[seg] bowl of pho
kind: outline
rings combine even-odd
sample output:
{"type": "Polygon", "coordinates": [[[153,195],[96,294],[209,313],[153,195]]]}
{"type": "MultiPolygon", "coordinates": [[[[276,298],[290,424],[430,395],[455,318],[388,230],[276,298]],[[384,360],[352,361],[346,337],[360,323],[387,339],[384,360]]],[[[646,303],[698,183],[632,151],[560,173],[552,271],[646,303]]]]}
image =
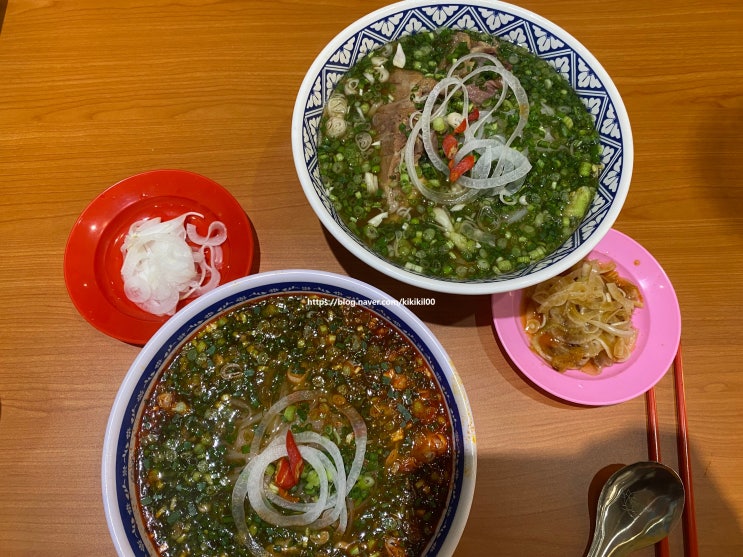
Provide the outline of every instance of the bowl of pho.
{"type": "Polygon", "coordinates": [[[298,176],[311,207],[330,234],[351,253],[369,265],[403,282],[435,291],[465,294],[487,294],[518,290],[553,277],[584,258],[612,227],[627,196],[633,165],[633,144],[629,120],[621,96],[604,68],[578,40],[547,19],[513,5],[496,1],[447,2],[412,0],[389,5],[356,21],[333,38],[312,63],[298,92],[293,115],[292,146],[298,176]]]}
{"type": "Polygon", "coordinates": [[[106,429],[102,463],[102,491],[107,524],[120,557],[198,555],[265,556],[284,553],[301,556],[402,555],[419,556],[452,555],[463,531],[472,502],[476,471],[476,452],[473,420],[464,387],[447,354],[429,329],[407,308],[383,292],[356,279],[320,271],[288,270],[262,273],[235,280],[201,296],[171,317],[138,354],[117,392],[106,429]]]}

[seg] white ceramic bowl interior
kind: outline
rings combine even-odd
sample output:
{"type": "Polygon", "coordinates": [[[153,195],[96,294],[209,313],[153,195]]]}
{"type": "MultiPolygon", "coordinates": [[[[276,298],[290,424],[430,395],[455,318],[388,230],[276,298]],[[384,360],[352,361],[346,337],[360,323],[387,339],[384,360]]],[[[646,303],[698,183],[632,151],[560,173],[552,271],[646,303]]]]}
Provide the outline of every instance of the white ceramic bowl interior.
{"type": "Polygon", "coordinates": [[[603,67],[579,41],[551,21],[520,7],[493,0],[472,0],[465,2],[451,2],[431,0],[408,0],[384,7],[358,20],[339,33],[318,55],[306,74],[297,96],[292,123],[292,149],[299,178],[309,203],[326,229],[349,251],[367,264],[400,281],[434,291],[463,294],[488,294],[517,290],[546,280],[565,270],[585,257],[612,227],[628,194],[633,164],[633,144],[629,119],[619,92],[603,67]],[[379,257],[348,231],[329,200],[319,174],[316,150],[319,124],[325,102],[342,76],[369,51],[404,35],[439,28],[466,29],[488,33],[521,45],[548,62],[569,81],[595,119],[603,149],[603,163],[598,192],[582,224],[562,246],[546,258],[523,269],[486,280],[457,281],[428,277],[400,267],[379,257]]]}
{"type": "Polygon", "coordinates": [[[414,314],[398,301],[377,289],[352,278],[320,271],[289,270],[263,273],[245,277],[224,285],[200,297],[170,318],[142,349],[124,378],[113,404],[105,434],[102,462],[102,492],[106,519],[116,550],[121,557],[144,557],[148,555],[135,521],[136,505],[131,502],[129,485],[130,445],[136,425],[137,411],[153,379],[180,346],[208,321],[250,300],[280,293],[317,293],[340,297],[367,306],[394,325],[412,341],[428,362],[435,374],[449,408],[454,434],[454,479],[448,509],[426,555],[451,555],[459,540],[468,516],[474,491],[476,471],[476,453],[474,425],[470,407],[463,385],[446,352],[432,333],[414,314]]]}

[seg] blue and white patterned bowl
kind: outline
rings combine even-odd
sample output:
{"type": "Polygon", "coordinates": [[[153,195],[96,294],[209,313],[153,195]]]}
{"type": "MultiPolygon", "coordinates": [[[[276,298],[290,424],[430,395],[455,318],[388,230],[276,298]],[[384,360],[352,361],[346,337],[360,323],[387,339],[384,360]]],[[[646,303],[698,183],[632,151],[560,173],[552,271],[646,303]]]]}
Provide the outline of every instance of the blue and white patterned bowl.
{"type": "Polygon", "coordinates": [[[454,472],[447,510],[425,555],[429,557],[452,554],[463,532],[473,498],[476,474],[476,449],[474,423],[468,399],[461,380],[444,348],[429,329],[402,303],[379,290],[353,278],[321,271],[303,270],[287,270],[261,273],[235,280],[205,294],[175,314],[152,336],[133,362],[120,387],[112,407],[105,434],[102,461],[102,491],[105,514],[112,539],[119,557],[148,557],[147,547],[137,524],[138,509],[130,485],[132,459],[131,446],[140,408],[153,380],[178,350],[196,331],[219,316],[249,301],[272,295],[293,293],[302,294],[318,293],[342,298],[345,303],[354,303],[370,309],[395,326],[415,345],[432,369],[444,395],[451,419],[453,433],[454,472]]]}
{"type": "Polygon", "coordinates": [[[634,158],[632,135],[628,116],[619,92],[603,67],[581,43],[557,25],[527,10],[507,3],[491,0],[472,0],[464,3],[430,0],[409,0],[390,5],[365,16],[342,31],[323,49],[309,69],[298,93],[292,121],[292,148],[298,175],[306,196],[323,225],[349,251],[366,263],[400,281],[434,291],[464,294],[488,294],[517,290],[546,280],[560,273],[587,256],[614,224],[629,190],[634,158]],[[425,276],[395,265],[379,257],[349,232],[335,211],[320,178],[317,161],[318,127],[325,102],[344,73],[369,51],[404,35],[440,28],[466,29],[489,33],[525,47],[548,62],[570,82],[594,117],[603,149],[603,165],[598,192],[582,224],[564,244],[546,258],[523,269],[486,280],[454,281],[425,276]]]}

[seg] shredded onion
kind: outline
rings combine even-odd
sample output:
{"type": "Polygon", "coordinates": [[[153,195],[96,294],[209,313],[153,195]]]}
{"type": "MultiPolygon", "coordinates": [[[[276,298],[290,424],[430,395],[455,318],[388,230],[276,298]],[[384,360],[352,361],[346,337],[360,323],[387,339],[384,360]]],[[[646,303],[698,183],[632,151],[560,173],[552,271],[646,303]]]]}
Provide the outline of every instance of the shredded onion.
{"type": "Polygon", "coordinates": [[[403,152],[403,159],[412,183],[425,197],[439,204],[453,205],[469,201],[487,191],[491,195],[513,195],[521,186],[524,178],[532,167],[526,155],[511,147],[512,142],[521,135],[528,119],[529,107],[527,94],[516,76],[505,68],[496,57],[485,53],[471,53],[459,59],[450,69],[446,78],[439,81],[428,94],[422,111],[414,123],[403,152]],[[453,116],[449,109],[449,102],[457,93],[461,93],[464,107],[462,117],[469,112],[469,99],[467,85],[475,81],[485,71],[499,76],[502,84],[501,96],[493,108],[481,114],[477,120],[466,127],[463,133],[464,140],[454,159],[455,164],[468,154],[477,153],[479,159],[468,175],[463,175],[447,190],[429,188],[416,172],[416,143],[420,138],[431,164],[441,172],[448,175],[450,163],[439,155],[433,123],[436,118],[453,116]],[[519,117],[516,127],[508,138],[494,137],[484,137],[485,125],[495,120],[509,92],[513,92],[517,102],[519,117]],[[480,63],[462,78],[454,74],[465,62],[480,63]]]}
{"type": "Polygon", "coordinates": [[[364,460],[367,442],[367,430],[364,420],[352,406],[345,404],[332,406],[346,417],[353,430],[355,449],[354,458],[347,473],[340,449],[335,442],[315,431],[305,430],[294,433],[293,437],[302,457],[317,473],[320,485],[318,495],[302,497],[297,501],[285,499],[271,490],[267,470],[270,464],[287,455],[286,442],[286,424],[276,427],[286,407],[300,402],[320,400],[324,395],[317,391],[304,390],[292,393],[279,400],[268,409],[255,429],[248,456],[248,461],[238,476],[232,492],[232,512],[241,540],[254,556],[263,557],[270,554],[256,542],[250,534],[246,524],[245,499],[261,519],[276,526],[287,527],[305,527],[313,531],[333,525],[340,534],[345,531],[348,521],[347,497],[359,477],[364,460]]]}
{"type": "Polygon", "coordinates": [[[613,262],[604,263],[594,260],[585,260],[563,274],[538,285],[527,292],[526,331],[529,335],[532,349],[541,356],[557,370],[576,369],[592,374],[597,374],[606,366],[627,360],[633,351],[638,333],[632,322],[632,312],[644,304],[638,287],[619,276],[613,262]]]}
{"type": "Polygon", "coordinates": [[[219,221],[210,222],[206,236],[201,236],[193,223],[185,223],[189,216],[203,217],[200,213],[189,212],[167,221],[162,221],[159,217],[136,221],[130,227],[121,248],[124,258],[121,270],[125,295],[141,309],[158,316],[174,314],[179,301],[194,295],[200,295],[218,286],[221,277],[218,267],[222,264],[222,247],[227,235],[226,225],[219,221]]]}

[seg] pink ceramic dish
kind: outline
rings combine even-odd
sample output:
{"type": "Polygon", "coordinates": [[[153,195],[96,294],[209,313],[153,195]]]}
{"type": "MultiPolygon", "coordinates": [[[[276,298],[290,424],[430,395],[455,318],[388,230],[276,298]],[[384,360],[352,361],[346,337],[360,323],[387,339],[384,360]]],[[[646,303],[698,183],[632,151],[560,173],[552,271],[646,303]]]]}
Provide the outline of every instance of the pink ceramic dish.
{"type": "Polygon", "coordinates": [[[569,370],[563,373],[557,372],[531,350],[522,322],[522,290],[492,296],[493,322],[504,349],[521,372],[538,387],[566,401],[586,405],[597,406],[614,404],[626,401],[643,394],[657,383],[669,369],[680,342],[681,324],[680,309],[674,289],[663,269],[648,251],[629,237],[612,229],[589,255],[588,259],[613,260],[616,264],[618,273],[638,286],[643,296],[644,307],[637,309],[633,316],[633,323],[639,332],[637,344],[632,355],[627,361],[607,367],[596,377],[574,370],[569,370]]]}

